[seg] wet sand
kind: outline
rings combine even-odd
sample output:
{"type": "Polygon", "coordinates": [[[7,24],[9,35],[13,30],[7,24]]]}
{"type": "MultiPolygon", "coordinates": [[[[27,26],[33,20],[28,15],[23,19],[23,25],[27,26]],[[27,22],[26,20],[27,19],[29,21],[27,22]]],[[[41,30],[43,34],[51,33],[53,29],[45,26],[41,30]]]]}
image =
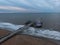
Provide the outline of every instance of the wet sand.
{"type": "MultiPolygon", "coordinates": [[[[44,39],[40,38],[42,39],[31,37],[33,36],[21,35],[17,35],[15,36],[1,44],[0,45],[57,45],[57,44],[48,40],[44,39]]],[[[10,32],[5,30],[0,30],[0,36],[6,35],[6,34],[10,32]]]]}

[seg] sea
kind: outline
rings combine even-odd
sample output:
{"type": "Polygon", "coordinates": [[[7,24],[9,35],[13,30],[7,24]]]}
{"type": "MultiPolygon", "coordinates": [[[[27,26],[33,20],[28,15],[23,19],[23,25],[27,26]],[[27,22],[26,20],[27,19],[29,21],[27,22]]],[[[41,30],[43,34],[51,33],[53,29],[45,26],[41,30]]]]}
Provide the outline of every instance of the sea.
{"type": "Polygon", "coordinates": [[[43,23],[43,24],[42,28],[51,29],[57,30],[60,31],[60,13],[0,13],[0,22],[7,22],[20,25],[20,24],[24,24],[26,22],[30,20],[34,22],[34,21],[39,20],[43,23]]]}

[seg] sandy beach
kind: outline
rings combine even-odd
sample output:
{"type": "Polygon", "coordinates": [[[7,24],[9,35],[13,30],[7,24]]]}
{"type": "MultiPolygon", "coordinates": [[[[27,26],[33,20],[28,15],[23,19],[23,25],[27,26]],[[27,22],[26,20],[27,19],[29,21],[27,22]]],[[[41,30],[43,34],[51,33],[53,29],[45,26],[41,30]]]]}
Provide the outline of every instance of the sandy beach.
{"type": "MultiPolygon", "coordinates": [[[[0,45],[57,45],[57,44],[49,40],[44,39],[40,38],[41,39],[37,38],[31,36],[23,35],[17,35],[15,36],[1,44],[0,45]]],[[[6,35],[6,34],[10,32],[5,30],[0,30],[0,36],[6,35]]]]}

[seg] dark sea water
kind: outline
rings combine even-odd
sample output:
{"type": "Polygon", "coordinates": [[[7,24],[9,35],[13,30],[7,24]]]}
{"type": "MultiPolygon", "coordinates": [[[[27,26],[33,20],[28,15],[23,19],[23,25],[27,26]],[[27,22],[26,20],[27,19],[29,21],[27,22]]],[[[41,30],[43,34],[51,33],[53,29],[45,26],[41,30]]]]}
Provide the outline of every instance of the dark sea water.
{"type": "Polygon", "coordinates": [[[27,21],[29,20],[36,21],[34,20],[40,19],[43,23],[43,28],[53,29],[56,30],[60,30],[60,13],[0,13],[0,21],[8,22],[16,24],[23,24],[27,21]]]}

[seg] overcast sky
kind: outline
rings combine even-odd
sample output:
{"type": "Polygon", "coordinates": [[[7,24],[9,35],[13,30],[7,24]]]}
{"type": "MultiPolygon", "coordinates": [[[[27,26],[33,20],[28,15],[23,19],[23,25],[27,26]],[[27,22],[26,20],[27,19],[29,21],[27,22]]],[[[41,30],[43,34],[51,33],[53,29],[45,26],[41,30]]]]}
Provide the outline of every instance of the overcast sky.
{"type": "Polygon", "coordinates": [[[60,0],[0,0],[0,13],[3,13],[8,12],[6,13],[10,12],[8,13],[16,12],[20,12],[22,13],[27,12],[25,13],[34,12],[39,12],[37,13],[42,12],[60,12],[60,0]]]}

